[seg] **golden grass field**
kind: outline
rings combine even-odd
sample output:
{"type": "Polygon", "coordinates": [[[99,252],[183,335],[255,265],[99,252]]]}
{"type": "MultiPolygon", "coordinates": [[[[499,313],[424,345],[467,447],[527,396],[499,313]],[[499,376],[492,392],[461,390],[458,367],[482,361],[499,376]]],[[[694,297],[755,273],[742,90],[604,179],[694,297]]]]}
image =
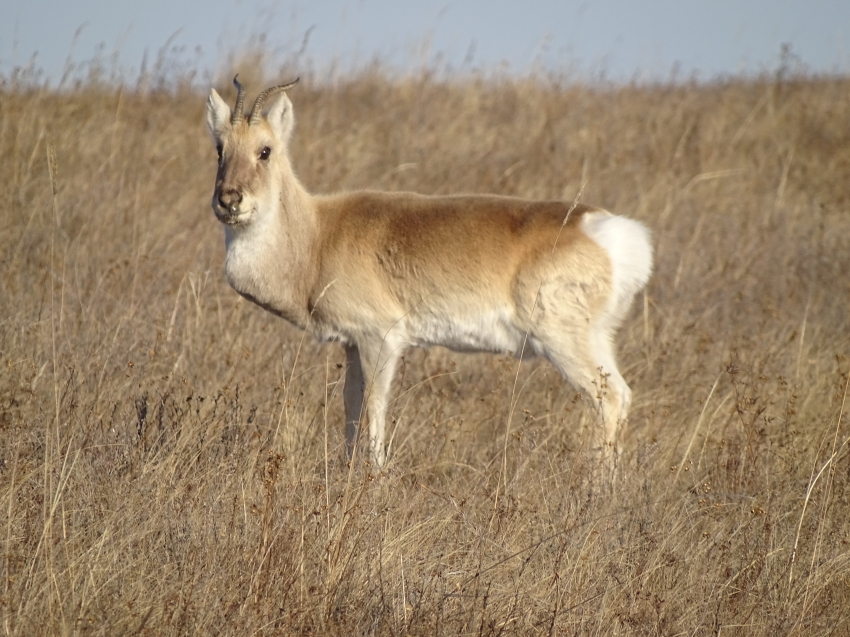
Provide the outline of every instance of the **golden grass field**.
{"type": "MultiPolygon", "coordinates": [[[[206,91],[179,84],[166,90],[126,88],[90,81],[60,92],[7,78],[0,85],[0,569],[0,633],[7,635],[724,635],[850,635],[850,228],[850,79],[812,77],[731,79],[701,84],[601,87],[550,79],[395,77],[371,70],[325,87],[306,77],[289,93],[296,111],[293,164],[311,192],[371,188],[438,193],[489,192],[538,198],[577,198],[644,221],[653,231],[657,269],[619,335],[619,361],[635,395],[617,482],[611,491],[590,478],[594,466],[583,450],[594,412],[548,364],[493,356],[411,351],[403,360],[392,404],[392,452],[385,471],[345,457],[341,391],[343,352],[336,344],[320,344],[240,298],[223,280],[223,231],[209,207],[217,156],[203,122],[206,91]]],[[[258,78],[242,71],[249,95],[285,77],[258,78]]],[[[231,102],[229,77],[216,85],[231,102]]]]}

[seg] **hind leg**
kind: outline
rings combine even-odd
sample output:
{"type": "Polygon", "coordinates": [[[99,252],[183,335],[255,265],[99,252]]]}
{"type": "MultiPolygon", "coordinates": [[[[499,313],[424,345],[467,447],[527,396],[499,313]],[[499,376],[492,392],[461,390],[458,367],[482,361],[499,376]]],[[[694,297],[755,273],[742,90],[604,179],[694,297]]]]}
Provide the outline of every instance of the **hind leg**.
{"type": "Polygon", "coordinates": [[[579,389],[593,404],[598,415],[599,425],[592,446],[607,463],[612,462],[620,455],[619,436],[621,425],[627,415],[631,392],[616,366],[610,337],[606,331],[589,327],[573,328],[537,334],[536,339],[539,349],[572,385],[579,389]]]}
{"type": "Polygon", "coordinates": [[[591,346],[599,369],[605,378],[607,400],[602,400],[602,410],[608,410],[612,417],[603,416],[606,438],[614,443],[617,454],[621,452],[620,441],[621,430],[627,419],[632,395],[630,388],[618,370],[613,352],[612,337],[609,332],[600,328],[591,333],[591,346]]]}

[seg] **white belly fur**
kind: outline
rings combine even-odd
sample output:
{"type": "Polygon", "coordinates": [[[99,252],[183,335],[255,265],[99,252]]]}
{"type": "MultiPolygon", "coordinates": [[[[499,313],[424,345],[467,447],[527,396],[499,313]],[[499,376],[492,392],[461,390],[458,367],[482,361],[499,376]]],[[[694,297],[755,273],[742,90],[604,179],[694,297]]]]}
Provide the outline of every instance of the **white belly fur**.
{"type": "Polygon", "coordinates": [[[409,317],[405,322],[405,327],[408,334],[410,345],[426,347],[436,345],[442,346],[459,352],[486,352],[515,355],[522,353],[525,334],[515,327],[507,310],[492,310],[477,314],[456,314],[450,317],[424,316],[409,317]]]}

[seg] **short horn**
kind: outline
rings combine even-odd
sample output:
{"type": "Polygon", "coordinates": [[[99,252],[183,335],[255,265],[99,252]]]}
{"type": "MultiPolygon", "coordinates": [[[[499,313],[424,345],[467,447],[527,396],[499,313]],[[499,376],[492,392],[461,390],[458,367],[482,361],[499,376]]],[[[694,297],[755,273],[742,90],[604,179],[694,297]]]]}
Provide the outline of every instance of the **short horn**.
{"type": "Polygon", "coordinates": [[[260,121],[263,103],[269,96],[286,90],[298,83],[300,77],[297,77],[296,79],[286,84],[276,86],[268,88],[260,93],[257,97],[252,108],[249,119],[249,124],[254,124],[260,121]]]}
{"type": "Polygon", "coordinates": [[[235,105],[231,117],[231,124],[234,125],[241,123],[244,119],[243,106],[245,92],[244,88],[238,80],[238,73],[233,77],[233,82],[238,91],[235,105]]]}

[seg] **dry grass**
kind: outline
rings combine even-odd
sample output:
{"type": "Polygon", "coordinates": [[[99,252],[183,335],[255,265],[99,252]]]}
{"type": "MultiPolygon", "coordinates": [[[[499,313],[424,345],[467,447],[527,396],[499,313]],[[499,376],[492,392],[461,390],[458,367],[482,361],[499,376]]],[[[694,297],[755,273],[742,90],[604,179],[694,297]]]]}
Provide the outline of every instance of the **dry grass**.
{"type": "Polygon", "coordinates": [[[318,344],[238,297],[222,280],[223,235],[209,208],[216,154],[203,125],[203,95],[184,88],[162,93],[83,85],[63,94],[7,83],[0,91],[0,264],[0,619],[4,635],[187,635],[837,635],[850,633],[850,404],[845,404],[850,368],[850,80],[803,78],[693,86],[596,89],[541,80],[438,82],[427,77],[390,81],[369,73],[334,89],[301,85],[291,93],[298,121],[293,149],[296,169],[313,192],[364,187],[438,192],[485,191],[533,197],[575,197],[642,219],[654,229],[658,270],[620,335],[622,371],[636,394],[620,483],[612,495],[593,486],[581,448],[592,413],[548,365],[494,357],[412,352],[406,357],[393,405],[393,456],[386,472],[343,458],[340,347],[318,344]]]}

